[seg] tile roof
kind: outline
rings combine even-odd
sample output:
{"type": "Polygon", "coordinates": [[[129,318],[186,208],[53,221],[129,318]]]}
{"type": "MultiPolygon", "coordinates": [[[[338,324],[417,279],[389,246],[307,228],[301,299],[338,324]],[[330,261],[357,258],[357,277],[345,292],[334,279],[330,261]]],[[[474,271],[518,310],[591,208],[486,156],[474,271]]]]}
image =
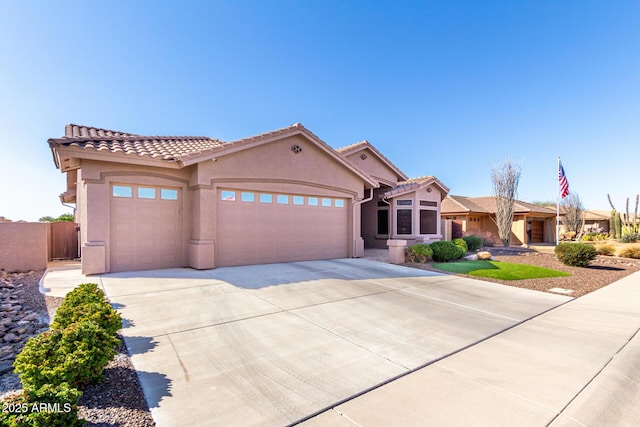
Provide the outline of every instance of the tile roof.
{"type": "Polygon", "coordinates": [[[424,185],[433,183],[440,187],[444,192],[444,193],[448,192],[448,188],[441,183],[438,179],[433,176],[422,176],[398,182],[398,184],[390,190],[383,193],[382,196],[386,198],[395,196],[417,190],[424,186],[424,185]]]}
{"type": "Polygon", "coordinates": [[[223,145],[223,141],[203,136],[145,136],[97,128],[69,124],[65,128],[65,137],[49,139],[49,145],[54,146],[69,146],[108,152],[147,156],[164,160],[177,161],[182,157],[202,153],[223,145]]]}
{"type": "MultiPolygon", "coordinates": [[[[496,209],[495,200],[495,196],[471,197],[448,195],[441,207],[442,213],[464,212],[485,213],[495,213],[496,209]]],[[[533,213],[549,215],[555,215],[555,210],[545,207],[532,204],[524,201],[516,200],[514,206],[514,213],[533,213]]]]}

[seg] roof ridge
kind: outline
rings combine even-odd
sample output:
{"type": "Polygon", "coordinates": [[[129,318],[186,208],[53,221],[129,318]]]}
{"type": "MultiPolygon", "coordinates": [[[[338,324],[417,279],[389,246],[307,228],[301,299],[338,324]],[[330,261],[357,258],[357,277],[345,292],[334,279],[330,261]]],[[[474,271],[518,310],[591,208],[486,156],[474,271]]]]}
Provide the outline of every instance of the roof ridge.
{"type": "Polygon", "coordinates": [[[65,126],[65,137],[80,136],[89,136],[109,134],[122,135],[136,135],[136,134],[114,130],[107,129],[90,126],[74,124],[75,123],[70,123],[65,126]]]}
{"type": "Polygon", "coordinates": [[[367,144],[371,145],[368,140],[364,140],[351,144],[335,149],[335,151],[340,152],[346,151],[356,147],[360,145],[364,145],[367,144]]]}

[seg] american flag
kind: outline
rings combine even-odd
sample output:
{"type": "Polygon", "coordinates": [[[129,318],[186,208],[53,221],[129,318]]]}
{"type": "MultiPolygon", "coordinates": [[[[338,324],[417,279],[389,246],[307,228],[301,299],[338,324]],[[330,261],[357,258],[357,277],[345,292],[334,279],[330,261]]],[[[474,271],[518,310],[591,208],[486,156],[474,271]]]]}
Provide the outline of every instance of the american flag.
{"type": "Polygon", "coordinates": [[[559,173],[558,177],[559,181],[560,191],[561,198],[564,198],[569,195],[569,184],[565,174],[564,169],[560,161],[559,164],[559,173]]]}

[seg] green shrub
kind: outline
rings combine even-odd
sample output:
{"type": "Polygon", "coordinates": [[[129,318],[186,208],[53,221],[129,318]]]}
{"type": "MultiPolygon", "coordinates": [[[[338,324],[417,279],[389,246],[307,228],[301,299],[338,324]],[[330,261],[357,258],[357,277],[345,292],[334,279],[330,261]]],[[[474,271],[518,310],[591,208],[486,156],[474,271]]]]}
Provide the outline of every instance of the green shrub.
{"type": "Polygon", "coordinates": [[[640,245],[630,245],[626,246],[626,245],[618,249],[617,256],[627,258],[640,259],[640,245]]]}
{"type": "Polygon", "coordinates": [[[433,252],[429,245],[425,244],[414,244],[416,245],[409,246],[406,250],[406,254],[411,262],[423,263],[431,259],[433,252]]]}
{"type": "Polygon", "coordinates": [[[476,251],[482,247],[483,245],[483,240],[481,237],[474,235],[468,235],[470,236],[465,236],[461,238],[466,242],[468,249],[468,251],[476,251]]]}
{"type": "Polygon", "coordinates": [[[597,254],[601,255],[610,256],[614,255],[615,251],[615,247],[613,245],[604,243],[606,244],[599,244],[595,246],[595,247],[597,254]]]}
{"type": "Polygon", "coordinates": [[[57,310],[51,326],[54,329],[64,329],[76,322],[87,320],[91,320],[111,335],[115,335],[122,326],[121,317],[118,312],[114,310],[106,300],[103,292],[93,283],[86,283],[80,285],[75,289],[67,294],[61,305],[57,310]]]}
{"type": "Polygon", "coordinates": [[[461,238],[457,238],[452,240],[452,243],[461,248],[464,252],[465,254],[468,250],[468,246],[465,240],[461,238]]]}
{"type": "Polygon", "coordinates": [[[30,390],[37,390],[47,384],[57,386],[63,383],[67,383],[73,387],[79,387],[102,380],[102,373],[107,364],[117,353],[115,349],[119,341],[114,335],[109,333],[92,321],[82,321],[68,326],[63,330],[50,330],[28,340],[23,350],[16,358],[14,363],[15,371],[19,376],[24,388],[30,390]]]}
{"type": "Polygon", "coordinates": [[[460,259],[465,253],[462,248],[449,241],[437,241],[430,244],[430,248],[432,249],[433,253],[433,260],[439,262],[446,262],[452,260],[460,259]]]}
{"type": "Polygon", "coordinates": [[[7,410],[0,413],[0,424],[9,427],[25,427],[29,426],[38,427],[42,426],[53,427],[70,427],[81,426],[85,424],[83,420],[77,418],[77,407],[79,399],[82,394],[79,390],[71,387],[66,382],[55,386],[47,384],[36,390],[26,390],[21,394],[8,399],[4,402],[7,410]]]}
{"type": "Polygon", "coordinates": [[[558,259],[566,265],[580,267],[587,267],[590,261],[594,259],[597,254],[596,250],[592,245],[580,243],[561,243],[555,247],[555,253],[558,259]]]}
{"type": "Polygon", "coordinates": [[[620,242],[625,243],[634,243],[640,240],[640,234],[636,233],[626,233],[628,234],[624,234],[620,239],[620,242]]]}

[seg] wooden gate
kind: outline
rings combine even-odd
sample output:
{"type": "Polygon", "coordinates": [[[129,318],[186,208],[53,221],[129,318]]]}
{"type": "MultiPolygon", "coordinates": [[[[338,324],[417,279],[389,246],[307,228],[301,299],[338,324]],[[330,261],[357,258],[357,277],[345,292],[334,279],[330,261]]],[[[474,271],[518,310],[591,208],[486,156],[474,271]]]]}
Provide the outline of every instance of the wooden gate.
{"type": "Polygon", "coordinates": [[[74,222],[63,221],[59,222],[54,222],[50,224],[49,243],[49,259],[73,259],[79,257],[78,250],[78,232],[77,230],[78,224],[74,222]]]}

